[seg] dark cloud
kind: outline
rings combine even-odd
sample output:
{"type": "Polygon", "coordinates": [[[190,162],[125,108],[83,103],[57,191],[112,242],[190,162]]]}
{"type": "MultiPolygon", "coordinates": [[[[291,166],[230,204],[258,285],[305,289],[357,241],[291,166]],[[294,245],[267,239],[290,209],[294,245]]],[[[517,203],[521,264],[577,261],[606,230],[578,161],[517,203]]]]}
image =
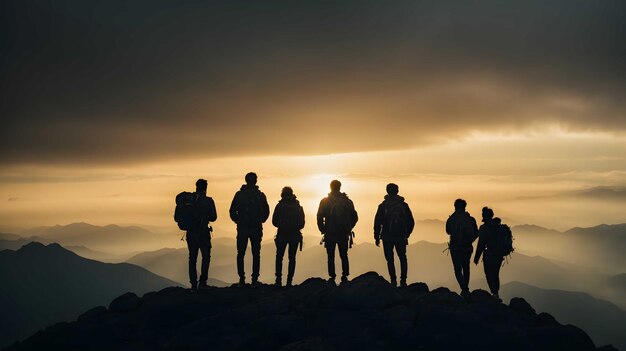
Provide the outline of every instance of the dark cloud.
{"type": "Polygon", "coordinates": [[[0,81],[3,122],[0,134],[0,163],[117,163],[218,155],[320,153],[401,148],[459,136],[468,130],[516,129],[539,123],[558,123],[566,128],[617,131],[625,130],[626,56],[626,6],[623,1],[541,1],[513,2],[490,1],[445,3],[438,1],[269,1],[252,3],[239,1],[96,1],[62,0],[51,2],[4,1],[1,6],[0,81]]]}

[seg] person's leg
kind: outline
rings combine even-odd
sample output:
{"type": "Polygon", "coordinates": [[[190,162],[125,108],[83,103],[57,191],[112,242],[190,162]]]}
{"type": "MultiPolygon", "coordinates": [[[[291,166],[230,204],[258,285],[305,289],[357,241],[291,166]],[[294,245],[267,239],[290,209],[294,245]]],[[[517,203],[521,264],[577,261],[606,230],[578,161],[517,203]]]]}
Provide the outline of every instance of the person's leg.
{"type": "Polygon", "coordinates": [[[332,281],[336,278],[335,267],[335,248],[336,242],[332,239],[327,237],[325,241],[325,244],[327,253],[328,271],[329,277],[332,281]]]}
{"type": "Polygon", "coordinates": [[[296,256],[299,245],[299,241],[297,240],[292,240],[289,242],[288,257],[289,261],[288,265],[288,269],[287,284],[291,286],[293,279],[295,273],[296,261],[296,256]]]}
{"type": "Polygon", "coordinates": [[[208,279],[208,272],[210,263],[211,253],[211,246],[210,235],[208,232],[201,235],[204,235],[200,238],[200,250],[202,255],[201,268],[201,272],[200,276],[199,281],[201,285],[205,286],[208,279]]]}
{"type": "Polygon", "coordinates": [[[495,295],[498,296],[500,285],[500,281],[499,277],[501,266],[502,268],[503,257],[499,257],[494,259],[493,276],[495,295]]]}
{"type": "Polygon", "coordinates": [[[399,258],[401,269],[400,276],[400,280],[401,286],[406,286],[406,283],[408,271],[408,265],[406,251],[406,247],[407,247],[406,243],[402,242],[399,242],[394,245],[396,250],[396,252],[399,258]]]}
{"type": "Polygon", "coordinates": [[[276,281],[278,282],[281,280],[282,276],[282,263],[284,255],[285,250],[287,245],[287,241],[279,239],[275,239],[276,248],[276,252],[275,271],[276,281]]]}
{"type": "Polygon", "coordinates": [[[341,277],[342,282],[347,281],[347,277],[349,276],[349,263],[348,254],[349,238],[346,238],[348,237],[340,239],[337,243],[338,249],[342,264],[342,279],[341,277]]]}
{"type": "Polygon", "coordinates": [[[238,274],[241,280],[245,279],[244,258],[248,243],[248,233],[238,230],[237,241],[237,266],[238,274]]]}
{"type": "Polygon", "coordinates": [[[198,250],[199,248],[195,239],[194,235],[188,232],[186,240],[188,247],[189,253],[188,260],[189,278],[192,288],[197,288],[197,267],[196,269],[197,262],[198,250]]]}
{"type": "Polygon", "coordinates": [[[387,264],[390,281],[394,286],[397,284],[397,280],[396,275],[393,249],[394,247],[393,243],[386,241],[388,240],[383,240],[383,246],[384,256],[386,260],[387,264]]]}
{"type": "Polygon", "coordinates": [[[252,275],[252,281],[257,283],[260,272],[260,257],[261,243],[262,237],[260,233],[255,233],[255,235],[250,237],[251,248],[253,261],[252,270],[253,270],[252,275]]]}
{"type": "Polygon", "coordinates": [[[463,280],[465,289],[463,290],[469,291],[470,271],[470,263],[472,252],[470,251],[468,252],[463,252],[462,261],[462,271],[464,282],[463,280]]]}
{"type": "Polygon", "coordinates": [[[467,288],[464,283],[464,279],[462,271],[462,253],[459,252],[455,250],[450,250],[450,253],[454,269],[454,273],[457,281],[462,291],[465,291],[467,288]]]}
{"type": "Polygon", "coordinates": [[[493,294],[495,290],[495,287],[493,277],[493,264],[491,258],[486,254],[484,255],[483,256],[483,264],[485,275],[490,292],[493,294]]]}

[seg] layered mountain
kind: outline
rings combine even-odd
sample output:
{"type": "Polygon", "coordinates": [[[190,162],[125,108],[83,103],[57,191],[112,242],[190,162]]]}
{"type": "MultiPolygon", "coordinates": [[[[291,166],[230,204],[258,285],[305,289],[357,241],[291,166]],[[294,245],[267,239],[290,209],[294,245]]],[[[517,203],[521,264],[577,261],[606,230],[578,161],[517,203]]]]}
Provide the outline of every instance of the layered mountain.
{"type": "MultiPolygon", "coordinates": [[[[189,280],[188,259],[188,249],[178,249],[166,248],[159,250],[138,254],[129,259],[127,262],[145,268],[154,273],[167,278],[187,285],[189,280]]],[[[212,253],[211,262],[215,264],[225,259],[226,254],[225,250],[217,250],[212,253]]],[[[207,284],[214,286],[221,287],[230,285],[223,281],[209,277],[207,284]]],[[[201,262],[201,256],[197,260],[201,262]]]]}
{"type": "Polygon", "coordinates": [[[117,296],[126,292],[134,292],[139,294],[164,288],[177,283],[154,274],[140,267],[126,263],[120,264],[107,264],[83,258],[57,244],[44,245],[40,243],[32,242],[16,251],[8,250],[0,251],[0,310],[2,314],[0,321],[0,346],[4,346],[11,342],[31,335],[34,331],[53,323],[76,318],[78,314],[91,307],[105,303],[117,296]]]}
{"type": "Polygon", "coordinates": [[[626,248],[626,224],[609,225],[603,224],[594,227],[584,228],[573,228],[563,232],[530,225],[516,226],[512,228],[515,239],[514,245],[518,251],[526,253],[534,253],[545,257],[570,263],[576,265],[591,268],[612,274],[621,274],[626,266],[626,256],[622,255],[626,248]]]}
{"type": "Polygon", "coordinates": [[[558,317],[561,322],[574,324],[582,328],[599,344],[611,343],[620,349],[626,350],[626,336],[623,331],[626,324],[626,312],[615,305],[606,301],[595,298],[586,293],[566,291],[553,289],[541,289],[531,285],[518,282],[511,282],[502,287],[502,296],[508,298],[516,296],[522,296],[538,310],[544,311],[558,317]]]}
{"type": "Polygon", "coordinates": [[[576,326],[560,324],[554,317],[545,313],[538,314],[523,298],[513,298],[507,306],[497,301],[484,291],[475,290],[467,301],[444,287],[430,291],[425,283],[415,283],[404,289],[393,288],[378,274],[369,272],[342,286],[332,286],[317,277],[289,289],[270,286],[215,288],[194,293],[181,288],[169,288],[140,297],[131,293],[125,294],[112,301],[107,308],[102,306],[86,311],[75,322],[53,325],[6,350],[62,349],[67,350],[191,350],[200,349],[223,350],[390,350],[395,349],[466,350],[596,350],[596,346],[586,333],[576,326]]]}
{"type": "Polygon", "coordinates": [[[164,234],[154,233],[141,227],[135,226],[122,226],[114,225],[98,226],[85,223],[74,223],[67,225],[59,225],[43,227],[37,227],[20,232],[19,235],[25,238],[33,240],[33,237],[41,238],[45,241],[56,242],[64,246],[85,246],[92,250],[103,252],[114,255],[127,254],[135,252],[139,250],[154,250],[166,247],[183,247],[185,243],[180,240],[180,236],[173,234],[164,234]]]}

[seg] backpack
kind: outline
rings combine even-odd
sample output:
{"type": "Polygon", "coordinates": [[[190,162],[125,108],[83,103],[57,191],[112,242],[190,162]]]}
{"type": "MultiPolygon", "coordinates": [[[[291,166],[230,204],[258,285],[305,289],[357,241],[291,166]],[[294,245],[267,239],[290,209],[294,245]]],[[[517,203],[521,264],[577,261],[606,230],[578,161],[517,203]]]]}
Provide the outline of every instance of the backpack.
{"type": "Polygon", "coordinates": [[[349,232],[352,228],[352,208],[348,199],[342,196],[333,200],[331,200],[330,209],[328,220],[328,224],[332,231],[337,232],[349,232]]]}
{"type": "Polygon", "coordinates": [[[281,211],[280,226],[281,232],[285,232],[286,234],[291,235],[299,233],[303,225],[302,210],[300,206],[297,202],[289,202],[282,205],[281,211]]]}
{"type": "Polygon", "coordinates": [[[396,237],[402,237],[406,236],[406,212],[404,207],[404,203],[400,201],[389,201],[385,204],[384,213],[384,217],[386,230],[391,236],[396,237]]]}
{"type": "Polygon", "coordinates": [[[465,216],[464,218],[460,219],[457,227],[456,234],[452,239],[454,239],[454,246],[466,247],[471,246],[478,236],[478,234],[475,229],[469,216],[465,216]]]}
{"type": "Polygon", "coordinates": [[[175,200],[176,204],[174,218],[178,225],[179,229],[187,231],[193,229],[193,228],[197,221],[197,211],[198,213],[197,204],[198,198],[197,194],[188,192],[182,192],[177,195],[175,200]]]}
{"type": "Polygon", "coordinates": [[[499,257],[503,257],[509,255],[514,251],[513,244],[513,238],[511,230],[509,226],[505,224],[499,224],[495,232],[494,236],[490,242],[491,244],[488,248],[488,250],[499,257]]]}
{"type": "Polygon", "coordinates": [[[261,221],[261,205],[259,197],[259,193],[256,191],[241,191],[239,194],[237,206],[237,211],[238,217],[237,224],[248,225],[258,225],[261,221]]]}

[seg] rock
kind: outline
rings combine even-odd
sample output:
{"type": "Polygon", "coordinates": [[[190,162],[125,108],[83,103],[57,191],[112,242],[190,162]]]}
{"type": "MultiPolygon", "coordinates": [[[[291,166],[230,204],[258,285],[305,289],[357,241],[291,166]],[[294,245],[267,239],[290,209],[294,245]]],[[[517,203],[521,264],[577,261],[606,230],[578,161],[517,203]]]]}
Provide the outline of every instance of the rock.
{"type": "Polygon", "coordinates": [[[528,302],[522,298],[514,297],[516,298],[512,298],[509,304],[509,307],[513,310],[521,314],[526,315],[534,315],[536,311],[532,308],[528,302]]]}
{"type": "Polygon", "coordinates": [[[98,307],[93,308],[82,314],[78,317],[78,321],[95,321],[106,313],[107,311],[106,307],[102,306],[98,306],[98,307]]]}
{"type": "Polygon", "coordinates": [[[472,303],[484,304],[485,303],[498,303],[498,302],[490,293],[486,291],[481,289],[473,290],[470,294],[469,301],[472,303]]]}
{"type": "Polygon", "coordinates": [[[407,288],[403,291],[411,293],[415,295],[420,295],[425,294],[429,292],[429,288],[427,284],[422,282],[418,282],[408,285],[407,288]]]}
{"type": "Polygon", "coordinates": [[[560,324],[551,314],[541,312],[537,317],[536,320],[537,325],[542,326],[553,326],[560,325],[560,324]]]}
{"type": "Polygon", "coordinates": [[[280,348],[279,351],[331,351],[336,350],[332,343],[322,338],[311,338],[313,339],[308,339],[291,343],[280,348]]]}
{"type": "Polygon", "coordinates": [[[112,301],[109,306],[109,310],[113,312],[127,312],[136,309],[139,304],[140,300],[136,294],[130,292],[120,296],[112,301]]]}
{"type": "Polygon", "coordinates": [[[84,313],[74,322],[54,325],[6,349],[8,350],[70,349],[135,350],[192,350],[205,349],[224,350],[241,349],[268,350],[359,350],[363,351],[431,349],[438,350],[554,350],[595,350],[588,335],[577,327],[561,325],[548,314],[536,314],[524,299],[512,299],[509,306],[497,302],[485,291],[475,290],[468,301],[446,288],[438,288],[429,293],[426,284],[413,284],[405,289],[393,288],[377,273],[367,273],[342,286],[334,287],[319,278],[310,279],[291,289],[262,286],[255,288],[216,288],[193,294],[183,288],[172,288],[138,297],[130,292],[112,300],[108,310],[100,305],[84,313]]]}

